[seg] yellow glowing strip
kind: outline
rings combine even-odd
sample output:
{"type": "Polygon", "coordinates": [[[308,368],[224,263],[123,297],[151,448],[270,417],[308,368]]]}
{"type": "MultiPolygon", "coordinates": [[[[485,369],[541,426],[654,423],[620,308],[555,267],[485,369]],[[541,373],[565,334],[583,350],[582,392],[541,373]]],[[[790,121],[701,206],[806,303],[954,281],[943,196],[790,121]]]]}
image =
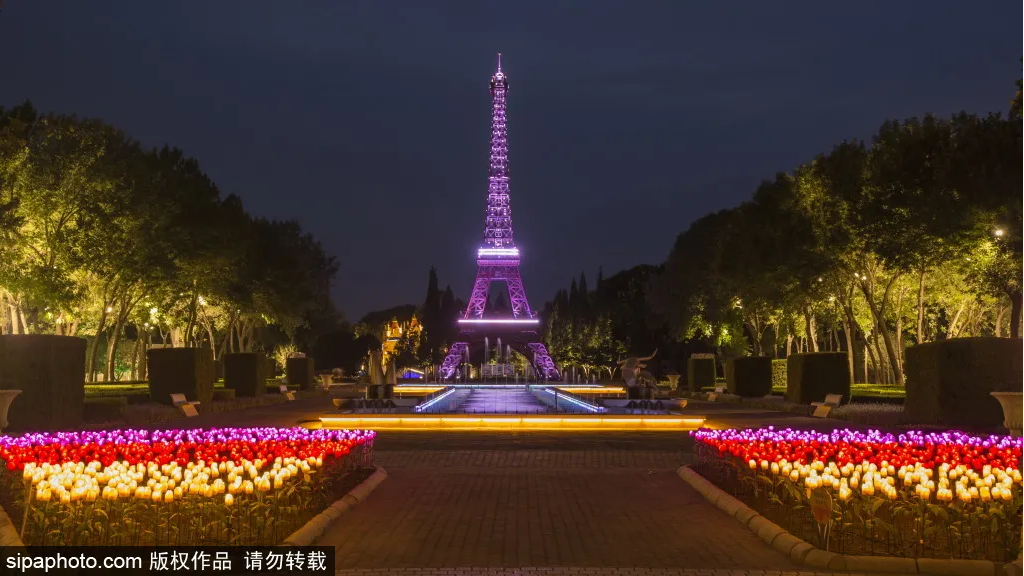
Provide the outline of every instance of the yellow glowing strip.
{"type": "Polygon", "coordinates": [[[586,394],[600,394],[604,393],[611,394],[617,394],[626,392],[620,387],[598,387],[582,388],[560,387],[556,387],[558,390],[569,393],[586,394]]]}
{"type": "Polygon", "coordinates": [[[704,418],[687,418],[654,416],[635,418],[622,418],[614,416],[595,418],[567,416],[563,417],[504,417],[500,416],[486,417],[453,416],[447,417],[426,417],[413,415],[405,417],[350,417],[324,416],[319,419],[325,428],[367,428],[381,430],[503,430],[567,430],[572,431],[685,430],[697,428],[704,424],[704,418]]]}

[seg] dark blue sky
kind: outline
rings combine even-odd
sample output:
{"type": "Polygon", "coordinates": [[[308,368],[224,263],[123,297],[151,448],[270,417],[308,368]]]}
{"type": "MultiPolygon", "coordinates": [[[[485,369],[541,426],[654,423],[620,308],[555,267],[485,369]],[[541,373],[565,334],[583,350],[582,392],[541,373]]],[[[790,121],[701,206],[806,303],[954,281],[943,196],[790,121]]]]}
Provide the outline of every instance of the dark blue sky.
{"type": "Polygon", "coordinates": [[[661,263],[678,233],[697,217],[748,198],[761,179],[791,168],[846,138],[867,138],[884,119],[923,114],[1006,110],[1021,72],[1021,5],[1003,2],[764,2],[602,1],[430,2],[86,1],[4,0],[0,19],[0,103],[11,105],[29,97],[42,110],[101,117],[148,145],[170,143],[195,156],[224,192],[238,194],[254,215],[298,219],[342,264],[333,296],[351,320],[370,310],[422,301],[429,265],[465,299],[473,281],[475,247],[483,236],[489,130],[488,82],[498,50],[510,80],[508,107],[513,222],[528,294],[535,309],[583,269],[591,279],[601,264],[607,274],[641,263],[661,263]]]}

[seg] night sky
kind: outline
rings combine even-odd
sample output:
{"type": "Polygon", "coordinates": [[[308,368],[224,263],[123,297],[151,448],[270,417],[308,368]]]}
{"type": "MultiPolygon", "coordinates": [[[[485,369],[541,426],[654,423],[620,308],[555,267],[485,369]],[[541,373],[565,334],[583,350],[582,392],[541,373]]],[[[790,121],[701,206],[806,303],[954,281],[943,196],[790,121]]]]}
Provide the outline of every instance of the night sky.
{"type": "Polygon", "coordinates": [[[521,1],[289,2],[178,0],[173,2],[4,0],[0,12],[0,104],[11,106],[29,97],[40,110],[101,117],[147,145],[173,144],[196,158],[224,193],[238,194],[253,215],[299,220],[341,263],[333,298],[352,321],[370,310],[423,301],[429,266],[464,299],[475,275],[475,248],[482,238],[486,195],[490,102],[488,83],[499,50],[510,82],[508,105],[512,215],[528,295],[535,309],[583,270],[592,285],[599,265],[607,275],[637,264],[663,262],[676,235],[703,214],[748,199],[760,180],[792,168],[846,138],[868,138],[884,119],[934,113],[1006,111],[1020,75],[1022,6],[1004,2],[846,2],[521,1]]]}

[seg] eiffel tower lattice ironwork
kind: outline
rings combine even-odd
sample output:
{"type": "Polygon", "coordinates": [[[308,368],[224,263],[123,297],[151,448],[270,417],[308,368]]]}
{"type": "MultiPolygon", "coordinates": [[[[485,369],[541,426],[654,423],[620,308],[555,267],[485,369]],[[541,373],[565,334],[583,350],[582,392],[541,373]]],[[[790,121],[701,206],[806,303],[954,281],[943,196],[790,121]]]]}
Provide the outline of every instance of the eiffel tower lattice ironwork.
{"type": "Polygon", "coordinates": [[[446,379],[453,377],[459,366],[469,360],[470,340],[479,340],[489,333],[501,334],[514,347],[531,361],[537,374],[546,380],[561,380],[560,372],[539,337],[540,320],[530,308],[519,270],[520,254],[514,242],[509,197],[508,154],[506,119],[506,100],[508,81],[501,68],[501,55],[498,54],[497,69],[490,81],[492,100],[491,136],[489,175],[484,241],[477,253],[478,270],[470,299],[465,312],[459,320],[462,341],[452,345],[439,371],[439,377],[446,379]],[[503,282],[507,285],[512,317],[484,318],[489,291],[492,282],[503,282]]]}

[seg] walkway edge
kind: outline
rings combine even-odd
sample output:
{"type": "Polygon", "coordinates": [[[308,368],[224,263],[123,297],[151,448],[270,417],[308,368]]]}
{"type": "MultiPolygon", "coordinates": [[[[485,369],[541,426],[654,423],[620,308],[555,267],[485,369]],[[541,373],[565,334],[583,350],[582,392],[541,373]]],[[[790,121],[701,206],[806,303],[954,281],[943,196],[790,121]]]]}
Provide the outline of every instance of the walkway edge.
{"type": "Polygon", "coordinates": [[[685,464],[677,470],[677,475],[707,500],[721,510],[741,522],[765,542],[780,552],[787,555],[795,562],[812,568],[863,573],[940,575],[959,576],[1002,576],[1010,573],[1012,564],[1007,565],[1005,573],[994,562],[978,560],[941,560],[926,558],[919,559],[883,556],[859,556],[838,554],[819,549],[786,531],[712,483],[685,464]]]}
{"type": "Polygon", "coordinates": [[[287,537],[281,546],[309,546],[324,533],[331,523],[351,508],[365,500],[376,487],[387,478],[388,474],[382,467],[376,466],[373,474],[322,512],[314,517],[303,526],[287,537]]]}
{"type": "Polygon", "coordinates": [[[0,548],[11,547],[26,547],[20,536],[18,531],[11,518],[1,506],[0,509],[0,548]]]}

